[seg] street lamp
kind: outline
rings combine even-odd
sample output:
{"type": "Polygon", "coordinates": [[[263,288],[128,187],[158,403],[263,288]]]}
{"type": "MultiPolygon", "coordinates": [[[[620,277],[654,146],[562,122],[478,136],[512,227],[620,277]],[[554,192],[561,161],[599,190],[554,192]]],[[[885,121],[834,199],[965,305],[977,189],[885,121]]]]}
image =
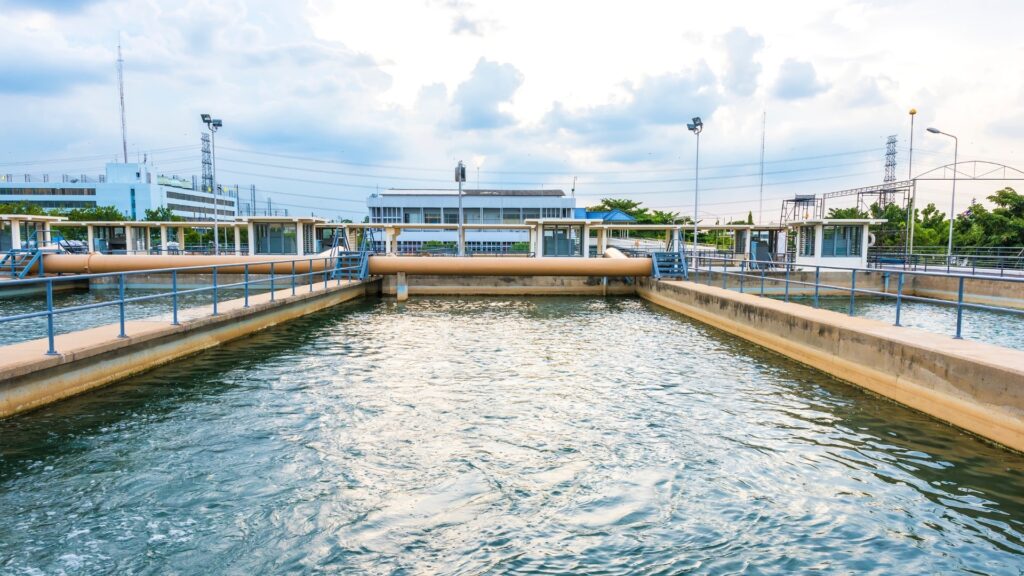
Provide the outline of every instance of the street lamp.
{"type": "Polygon", "coordinates": [[[934,134],[944,135],[954,139],[954,155],[953,172],[952,195],[950,215],[949,234],[947,250],[947,259],[952,259],[953,233],[953,223],[955,215],[955,199],[957,175],[958,149],[958,138],[952,134],[946,133],[934,127],[928,127],[927,131],[934,134]]]}
{"type": "Polygon", "coordinates": [[[464,163],[460,160],[455,170],[455,179],[458,184],[458,223],[457,252],[458,256],[464,256],[465,254],[463,223],[463,201],[462,197],[463,193],[463,184],[466,180],[466,172],[464,163]]]}
{"type": "Polygon", "coordinates": [[[696,148],[695,177],[694,214],[693,218],[694,222],[694,239],[693,243],[694,249],[694,257],[696,260],[697,254],[698,228],[697,222],[699,191],[699,148],[700,136],[703,126],[702,121],[700,117],[694,117],[691,123],[687,123],[687,128],[696,135],[697,139],[696,148]]]}
{"type": "Polygon", "coordinates": [[[201,114],[201,121],[206,124],[211,133],[211,164],[213,183],[214,207],[213,211],[214,223],[214,247],[215,255],[219,255],[219,228],[218,199],[218,188],[216,176],[215,151],[215,133],[223,124],[221,119],[213,119],[210,114],[201,114]]]}

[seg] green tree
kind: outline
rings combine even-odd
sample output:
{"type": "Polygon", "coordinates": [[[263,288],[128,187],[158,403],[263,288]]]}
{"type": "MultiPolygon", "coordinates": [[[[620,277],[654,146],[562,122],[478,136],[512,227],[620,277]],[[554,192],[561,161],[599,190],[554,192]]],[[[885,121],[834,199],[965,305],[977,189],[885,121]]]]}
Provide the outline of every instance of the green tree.
{"type": "Polygon", "coordinates": [[[12,214],[35,215],[46,215],[46,211],[39,206],[25,202],[15,202],[11,203],[4,203],[0,204],[0,214],[12,214]]]}
{"type": "Polygon", "coordinates": [[[180,216],[174,215],[171,209],[165,206],[160,206],[153,209],[146,209],[144,213],[145,215],[144,221],[172,222],[175,221],[184,221],[185,219],[180,216]]]}

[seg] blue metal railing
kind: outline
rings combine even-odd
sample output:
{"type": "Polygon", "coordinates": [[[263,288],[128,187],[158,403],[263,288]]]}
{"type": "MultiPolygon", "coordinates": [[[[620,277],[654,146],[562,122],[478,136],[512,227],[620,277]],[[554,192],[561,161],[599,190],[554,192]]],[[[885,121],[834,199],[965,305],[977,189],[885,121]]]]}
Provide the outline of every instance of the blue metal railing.
{"type": "Polygon", "coordinates": [[[179,299],[183,295],[212,293],[212,317],[219,314],[220,290],[236,288],[243,289],[243,307],[249,307],[252,287],[268,287],[271,301],[275,299],[275,290],[290,287],[291,294],[295,295],[300,287],[313,291],[315,285],[327,288],[333,279],[339,287],[342,280],[360,280],[368,277],[368,253],[360,252],[351,260],[339,266],[339,259],[327,257],[303,258],[288,260],[272,260],[244,263],[231,263],[133,271],[34,278],[9,281],[4,286],[17,288],[44,285],[47,309],[38,311],[0,317],[0,325],[9,322],[45,317],[47,323],[48,355],[56,355],[55,340],[55,321],[58,315],[107,307],[117,307],[119,316],[119,337],[125,337],[126,310],[127,304],[167,298],[171,300],[172,325],[179,325],[179,299]],[[58,308],[53,305],[54,284],[96,279],[117,278],[118,299],[58,308]],[[172,290],[154,294],[126,297],[128,278],[153,274],[170,275],[172,290]],[[195,288],[180,288],[178,282],[179,273],[197,273],[208,272],[212,274],[212,285],[195,288]],[[221,283],[220,276],[226,269],[236,273],[241,270],[242,282],[221,283]],[[255,279],[250,273],[251,266],[270,265],[270,274],[255,279]],[[285,268],[290,273],[280,275],[279,268],[285,268]],[[313,269],[322,262],[320,269],[313,269]]]}
{"type": "MultiPolygon", "coordinates": [[[[813,288],[812,306],[819,309],[822,290],[848,293],[849,297],[847,311],[850,316],[855,316],[856,295],[869,296],[895,300],[894,325],[901,326],[902,307],[905,302],[921,302],[957,308],[954,338],[962,340],[962,327],[964,311],[972,309],[1024,315],[1024,309],[969,302],[965,300],[965,280],[980,279],[971,275],[903,270],[888,271],[881,269],[799,265],[764,261],[742,261],[737,265],[734,259],[718,259],[701,256],[693,269],[695,282],[700,282],[700,273],[704,273],[704,281],[711,286],[713,275],[719,275],[722,289],[727,289],[729,277],[736,280],[735,289],[742,293],[750,293],[762,296],[770,295],[771,290],[766,290],[766,283],[773,283],[783,287],[782,297],[786,302],[791,301],[791,287],[802,287],[813,288]],[[906,294],[904,289],[908,278],[914,277],[952,278],[956,283],[957,300],[950,300],[906,294]],[[866,273],[881,274],[887,286],[882,291],[857,287],[858,273],[863,278],[866,273]],[[848,286],[822,283],[821,271],[835,271],[849,273],[850,282],[848,286]],[[793,279],[794,272],[814,272],[814,282],[793,279]],[[896,292],[888,291],[888,279],[896,276],[896,292]],[[758,286],[754,292],[747,287],[751,280],[758,286]],[[769,268],[770,263],[775,270],[769,268]]],[[[990,277],[981,279],[1019,286],[1024,295],[1024,278],[1006,277],[990,277]]]]}
{"type": "Polygon", "coordinates": [[[683,252],[653,252],[651,256],[652,260],[652,274],[657,280],[664,277],[671,278],[678,278],[689,279],[688,262],[683,252]]]}

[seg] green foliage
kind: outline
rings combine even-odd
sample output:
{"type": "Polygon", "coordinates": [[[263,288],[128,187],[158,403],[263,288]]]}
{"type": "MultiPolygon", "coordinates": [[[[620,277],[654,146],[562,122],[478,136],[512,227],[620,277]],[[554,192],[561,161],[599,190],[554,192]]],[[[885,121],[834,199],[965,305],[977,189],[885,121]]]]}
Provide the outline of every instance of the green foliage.
{"type": "Polygon", "coordinates": [[[145,209],[145,221],[167,222],[180,221],[184,221],[185,218],[173,214],[171,209],[165,206],[161,206],[154,209],[145,209]]]}
{"type": "Polygon", "coordinates": [[[15,202],[13,203],[0,203],[0,214],[13,214],[36,215],[46,215],[46,211],[38,206],[24,202],[15,202]]]}
{"type": "Polygon", "coordinates": [[[69,221],[124,221],[129,220],[128,216],[119,211],[118,209],[112,206],[100,206],[89,208],[79,208],[64,210],[57,209],[49,211],[51,215],[66,217],[69,221]]]}
{"type": "Polygon", "coordinates": [[[529,242],[514,242],[510,247],[510,252],[521,253],[525,253],[529,252],[529,242]]]}
{"type": "Polygon", "coordinates": [[[827,217],[831,219],[859,219],[868,218],[868,214],[855,207],[851,207],[849,208],[833,208],[829,210],[827,217]]]}

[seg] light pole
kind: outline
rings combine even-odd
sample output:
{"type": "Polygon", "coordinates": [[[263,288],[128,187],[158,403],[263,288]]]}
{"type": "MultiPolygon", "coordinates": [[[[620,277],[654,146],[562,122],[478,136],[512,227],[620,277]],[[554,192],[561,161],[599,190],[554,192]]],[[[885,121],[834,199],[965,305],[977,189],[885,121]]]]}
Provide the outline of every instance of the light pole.
{"type": "Polygon", "coordinates": [[[955,215],[955,199],[957,175],[958,149],[958,138],[954,135],[940,131],[938,128],[930,127],[926,130],[931,133],[944,135],[954,139],[954,156],[953,171],[952,194],[950,216],[949,233],[947,251],[947,260],[952,259],[953,235],[953,226],[955,215]]]}
{"type": "Polygon", "coordinates": [[[910,108],[909,113],[911,122],[910,127],[909,149],[908,160],[908,178],[911,182],[911,191],[907,221],[907,228],[906,257],[908,260],[912,258],[913,246],[913,238],[916,216],[916,182],[913,181],[912,168],[913,143],[914,133],[914,121],[917,113],[916,109],[910,108]]]}
{"type": "Polygon", "coordinates": [[[698,235],[697,215],[698,213],[699,189],[699,151],[700,133],[702,132],[703,124],[700,117],[694,117],[691,123],[687,124],[688,129],[696,135],[695,184],[694,207],[694,214],[693,218],[694,222],[694,237],[693,241],[694,253],[694,259],[697,255],[698,235]]]}
{"type": "Polygon", "coordinates": [[[212,118],[210,114],[201,114],[201,119],[207,126],[211,133],[211,157],[213,185],[214,207],[213,211],[214,223],[214,247],[215,255],[219,255],[219,227],[218,198],[218,186],[216,176],[215,151],[215,133],[222,125],[222,120],[212,118]]]}
{"type": "Polygon", "coordinates": [[[458,256],[464,256],[465,253],[463,223],[464,224],[462,191],[464,182],[466,181],[466,172],[464,163],[460,160],[455,170],[455,179],[458,184],[458,225],[457,248],[458,256]]]}

